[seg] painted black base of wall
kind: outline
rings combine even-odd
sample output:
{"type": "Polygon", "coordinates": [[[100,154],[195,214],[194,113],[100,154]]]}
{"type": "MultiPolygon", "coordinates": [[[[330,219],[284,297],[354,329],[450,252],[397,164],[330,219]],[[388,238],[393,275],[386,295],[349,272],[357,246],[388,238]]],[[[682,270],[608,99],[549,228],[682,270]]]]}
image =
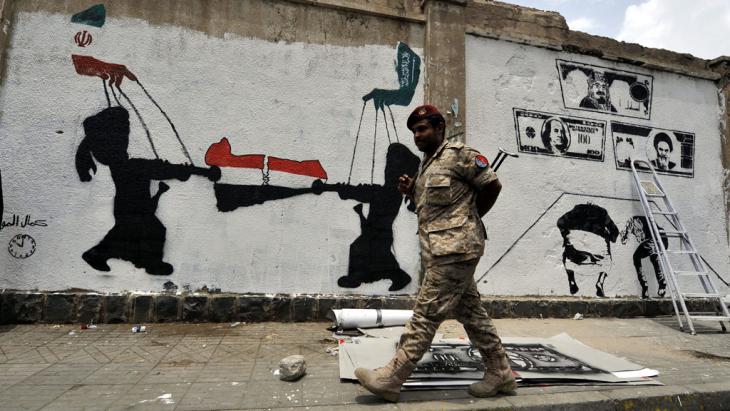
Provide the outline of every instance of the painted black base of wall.
{"type": "MultiPolygon", "coordinates": [[[[156,295],[29,292],[0,292],[0,324],[33,323],[138,323],[183,321],[188,322],[260,322],[269,321],[284,322],[329,321],[326,316],[330,309],[350,308],[412,309],[414,302],[413,296],[391,297],[310,295],[203,294],[185,295],[154,294],[156,295]]],[[[586,317],[617,317],[621,318],[661,316],[674,314],[671,299],[604,298],[595,298],[484,297],[484,306],[493,318],[571,318],[577,313],[581,313],[586,317]]],[[[715,311],[707,300],[694,300],[688,303],[690,311],[715,311]]]]}

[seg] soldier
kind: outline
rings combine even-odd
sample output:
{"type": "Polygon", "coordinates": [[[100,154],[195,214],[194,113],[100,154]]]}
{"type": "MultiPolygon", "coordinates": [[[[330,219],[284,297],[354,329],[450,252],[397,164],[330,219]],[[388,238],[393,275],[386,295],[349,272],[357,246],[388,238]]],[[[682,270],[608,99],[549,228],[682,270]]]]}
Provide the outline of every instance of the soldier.
{"type": "Polygon", "coordinates": [[[407,324],[394,358],[385,366],[376,370],[356,369],[354,374],[365,388],[389,401],[398,402],[401,387],[429,347],[438,327],[451,314],[463,324],[471,342],[479,349],[486,369],[483,381],[470,385],[469,393],[478,397],[487,397],[502,393],[514,393],[516,385],[506,354],[496,330],[482,305],[474,278],[475,269],[484,250],[485,228],[480,220],[493,206],[502,187],[485,157],[461,143],[448,141],[444,138],[445,126],[444,118],[435,106],[425,105],[416,108],[408,118],[407,126],[414,134],[414,141],[418,149],[425,154],[416,178],[403,174],[399,179],[398,190],[415,202],[418,219],[421,260],[426,270],[425,278],[418,294],[413,316],[407,324]]]}

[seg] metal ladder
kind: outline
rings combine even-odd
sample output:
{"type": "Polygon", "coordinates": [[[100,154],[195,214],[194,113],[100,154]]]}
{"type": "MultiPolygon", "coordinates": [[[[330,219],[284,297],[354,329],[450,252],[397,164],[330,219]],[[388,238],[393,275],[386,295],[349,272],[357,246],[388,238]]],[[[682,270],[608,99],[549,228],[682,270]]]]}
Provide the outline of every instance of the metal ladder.
{"type": "Polygon", "coordinates": [[[685,318],[692,336],[696,334],[693,321],[719,321],[722,331],[726,332],[724,321],[730,321],[730,313],[724,302],[723,297],[713,283],[701,258],[670,199],[651,164],[643,160],[631,160],[631,167],[633,176],[643,210],[648,221],[655,248],[659,258],[661,268],[669,285],[670,293],[680,329],[684,331],[682,314],[685,318]],[[689,312],[685,301],[686,298],[704,298],[717,303],[717,310],[713,312],[689,312]],[[680,277],[693,277],[698,278],[705,292],[701,293],[686,293],[681,291],[678,281],[680,277]],[[683,271],[675,270],[670,260],[670,255],[681,257],[689,257],[693,267],[692,271],[683,271]],[[654,216],[665,216],[673,226],[673,230],[660,230],[654,216]],[[668,238],[678,238],[680,248],[668,250],[662,240],[662,234],[668,238]],[[655,198],[664,201],[664,207],[657,206],[658,210],[653,210],[649,198],[655,198]],[[640,175],[652,177],[647,180],[641,180],[640,175]]]}

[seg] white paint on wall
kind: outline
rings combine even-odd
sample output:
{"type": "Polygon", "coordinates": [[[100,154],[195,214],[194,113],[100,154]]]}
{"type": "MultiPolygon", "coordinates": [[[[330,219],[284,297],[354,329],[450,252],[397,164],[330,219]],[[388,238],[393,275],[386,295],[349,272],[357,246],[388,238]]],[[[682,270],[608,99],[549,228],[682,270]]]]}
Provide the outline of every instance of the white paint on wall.
{"type": "MultiPolygon", "coordinates": [[[[492,159],[500,147],[517,152],[513,107],[608,122],[603,162],[521,153],[518,159],[508,158],[498,173],[504,186],[501,196],[493,210],[486,218],[489,240],[486,253],[477,270],[480,291],[485,294],[504,295],[570,295],[567,277],[562,261],[563,239],[556,225],[557,219],[578,204],[593,203],[606,209],[619,230],[623,230],[629,217],[642,214],[641,206],[636,200],[630,171],[617,170],[609,125],[615,121],[694,133],[696,137],[695,148],[694,177],[660,176],[701,254],[726,280],[730,278],[722,182],[721,143],[717,89],[712,82],[659,71],[652,71],[593,58],[507,42],[469,36],[467,40],[467,108],[469,121],[466,141],[492,159]],[[572,61],[639,73],[653,76],[653,97],[650,120],[622,117],[608,113],[566,109],[561,94],[555,59],[572,61]]],[[[639,244],[630,235],[625,245],[619,240],[611,244],[612,256],[604,286],[607,296],[640,295],[640,287],[631,257],[639,244]]],[[[595,273],[577,279],[580,290],[576,295],[596,296],[595,273]]],[[[656,296],[657,283],[648,258],[642,261],[652,296],[656,296]]]]}
{"type": "MultiPolygon", "coordinates": [[[[104,61],[127,65],[173,120],[195,164],[203,167],[205,153],[210,145],[227,136],[235,154],[263,154],[295,160],[319,160],[329,175],[329,183],[346,182],[362,107],[362,96],[375,88],[399,88],[394,66],[395,44],[352,47],[296,43],[275,43],[232,35],[217,38],[175,26],[154,26],[137,19],[109,17],[101,29],[70,23],[70,14],[19,13],[8,55],[7,79],[0,93],[0,152],[6,221],[16,214],[47,220],[47,227],[6,227],[0,231],[0,244],[6,245],[17,233],[30,233],[38,245],[32,257],[17,260],[6,252],[0,252],[1,288],[53,290],[80,288],[108,292],[131,290],[161,290],[165,281],[195,289],[204,285],[232,292],[292,293],[387,294],[388,279],[352,289],[339,288],[336,280],[347,273],[349,246],[360,233],[360,220],[353,210],[355,200],[341,200],[336,193],[308,194],[222,213],[217,210],[212,181],[194,176],[185,182],[167,181],[172,188],[162,196],[156,215],[167,228],[164,259],[176,268],[172,276],[152,276],[122,260],[110,260],[111,272],[96,272],[81,259],[82,253],[97,244],[113,226],[114,186],[107,166],[101,165],[91,182],[81,183],[73,162],[77,147],[84,136],[82,121],[107,106],[100,78],[76,75],[70,55],[90,55],[104,61]],[[89,30],[95,41],[86,48],[78,48],[72,38],[78,30],[89,30]]],[[[168,123],[136,84],[127,80],[121,86],[142,113],[161,158],[177,163],[187,161],[168,123]]],[[[395,223],[393,252],[401,267],[416,280],[419,266],[414,215],[402,205],[395,223]]],[[[370,183],[376,113],[371,102],[365,109],[351,183],[370,183]]],[[[130,109],[131,132],[129,152],[132,157],[155,158],[138,119],[130,109]]],[[[408,112],[424,98],[420,83],[410,107],[392,107],[401,141],[418,154],[405,124],[408,112]]],[[[381,112],[377,132],[374,183],[382,185],[387,139],[381,112]]],[[[262,183],[260,171],[224,169],[222,182],[262,183]]],[[[272,175],[272,183],[305,187],[314,179],[272,175]]],[[[398,293],[414,293],[417,280],[405,288],[398,293]]],[[[157,182],[152,182],[151,193],[157,192],[157,182]]],[[[388,118],[392,140],[395,133],[388,118]]]]}

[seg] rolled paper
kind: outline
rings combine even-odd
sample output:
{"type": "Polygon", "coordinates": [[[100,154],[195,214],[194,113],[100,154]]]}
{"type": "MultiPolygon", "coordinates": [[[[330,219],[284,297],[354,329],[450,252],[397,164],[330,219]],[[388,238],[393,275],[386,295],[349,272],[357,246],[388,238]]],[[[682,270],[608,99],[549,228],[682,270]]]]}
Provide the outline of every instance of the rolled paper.
{"type": "Polygon", "coordinates": [[[336,326],[345,329],[386,327],[393,326],[402,326],[414,315],[412,310],[371,309],[340,309],[338,310],[331,310],[328,317],[334,321],[336,326]]]}

